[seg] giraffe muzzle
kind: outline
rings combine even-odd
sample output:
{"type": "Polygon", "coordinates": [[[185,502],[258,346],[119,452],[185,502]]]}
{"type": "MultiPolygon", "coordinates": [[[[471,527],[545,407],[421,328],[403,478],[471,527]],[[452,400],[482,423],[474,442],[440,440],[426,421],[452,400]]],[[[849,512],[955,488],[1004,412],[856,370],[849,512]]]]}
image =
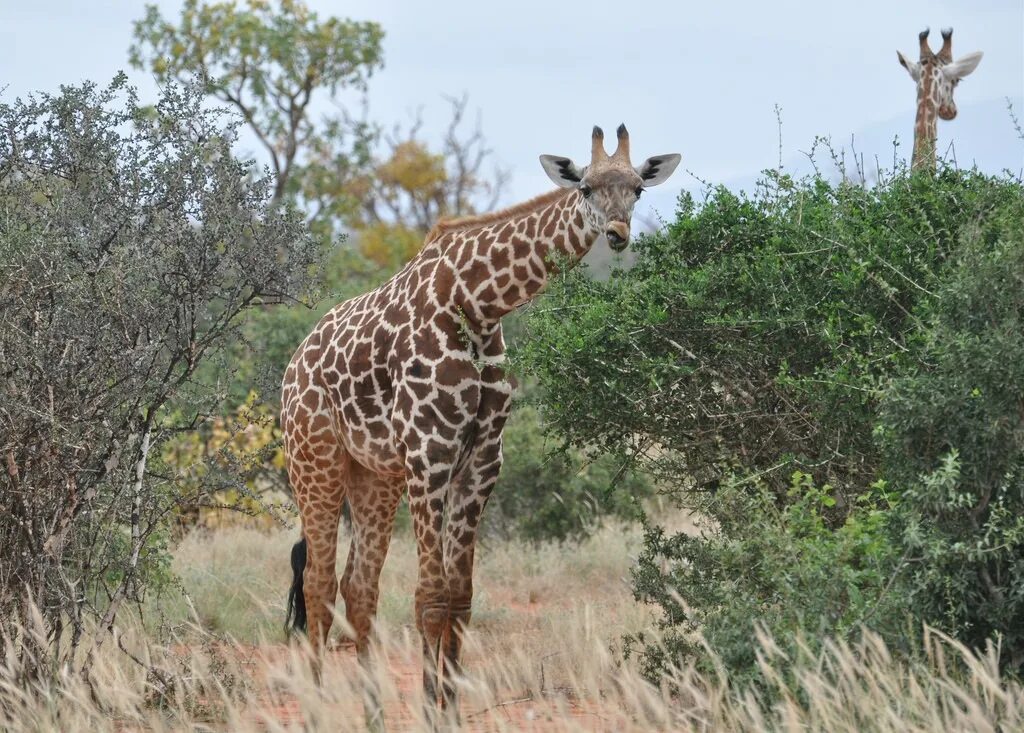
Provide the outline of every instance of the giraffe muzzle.
{"type": "Polygon", "coordinates": [[[630,233],[630,229],[629,224],[621,221],[612,221],[608,223],[605,234],[611,249],[617,252],[623,251],[628,244],[630,233]]]}

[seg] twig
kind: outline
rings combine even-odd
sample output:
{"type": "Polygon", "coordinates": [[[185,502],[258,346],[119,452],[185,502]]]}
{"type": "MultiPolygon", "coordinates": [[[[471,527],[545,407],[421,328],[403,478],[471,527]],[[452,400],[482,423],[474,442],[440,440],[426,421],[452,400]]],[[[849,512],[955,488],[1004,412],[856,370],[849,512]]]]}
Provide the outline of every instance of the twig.
{"type": "Polygon", "coordinates": [[[493,710],[526,702],[530,702],[534,701],[534,697],[531,694],[525,697],[499,702],[478,712],[472,713],[466,716],[468,718],[474,718],[485,714],[493,710]]]}

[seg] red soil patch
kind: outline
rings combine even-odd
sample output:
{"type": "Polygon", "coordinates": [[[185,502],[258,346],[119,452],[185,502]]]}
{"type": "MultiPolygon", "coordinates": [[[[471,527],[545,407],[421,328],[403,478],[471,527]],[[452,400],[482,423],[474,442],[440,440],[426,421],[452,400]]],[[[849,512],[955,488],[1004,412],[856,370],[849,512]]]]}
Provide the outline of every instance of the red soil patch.
{"type": "MultiPolygon", "coordinates": [[[[361,729],[363,717],[362,702],[358,693],[343,701],[317,701],[311,711],[304,710],[302,700],[281,681],[288,679],[296,658],[292,649],[285,644],[261,645],[216,645],[217,653],[247,669],[253,702],[243,716],[246,721],[259,727],[299,731],[316,730],[337,730],[347,721],[346,729],[361,729]]],[[[557,693],[539,697],[510,692],[486,710],[474,710],[472,702],[464,700],[462,704],[462,730],[477,732],[505,730],[541,731],[588,730],[622,730],[622,716],[594,702],[575,699],[571,694],[557,693]]],[[[389,731],[421,730],[418,701],[422,680],[420,660],[403,654],[391,654],[388,659],[388,676],[395,690],[383,692],[385,723],[389,731]]],[[[325,679],[336,679],[339,675],[354,680],[359,666],[351,643],[333,644],[325,659],[325,679]]],[[[171,650],[177,654],[194,654],[196,650],[181,645],[171,650]]]]}

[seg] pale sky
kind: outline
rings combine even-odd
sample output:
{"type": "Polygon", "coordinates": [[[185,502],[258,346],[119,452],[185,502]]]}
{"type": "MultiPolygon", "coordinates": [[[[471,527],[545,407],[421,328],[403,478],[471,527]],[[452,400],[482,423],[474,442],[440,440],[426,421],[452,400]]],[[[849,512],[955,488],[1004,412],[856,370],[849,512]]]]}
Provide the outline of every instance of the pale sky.
{"type": "MultiPolygon", "coordinates": [[[[635,162],[651,154],[680,152],[684,160],[675,176],[641,201],[668,216],[680,188],[699,189],[696,177],[733,186],[748,185],[760,169],[777,164],[779,147],[774,105],[782,107],[782,157],[788,168],[798,168],[816,135],[829,135],[838,145],[848,145],[853,134],[858,152],[892,163],[891,139],[899,135],[904,153],[910,153],[915,102],[915,86],[896,59],[897,48],[916,59],[917,32],[930,25],[936,49],[941,26],[954,26],[954,56],[982,49],[982,64],[957,88],[958,119],[940,123],[940,153],[953,141],[958,162],[993,172],[1024,167],[1024,141],[1018,140],[1005,107],[1008,96],[1024,120],[1024,2],[1020,0],[858,0],[852,3],[747,0],[727,2],[623,2],[547,0],[485,1],[307,0],[318,12],[380,22],[385,30],[385,69],[371,80],[369,99],[372,118],[387,123],[406,119],[422,107],[428,139],[439,134],[447,118],[443,96],[467,93],[498,159],[513,175],[504,203],[510,204],[551,189],[536,159],[543,152],[588,161],[590,128],[598,123],[610,134],[621,121],[630,128],[635,162]]],[[[0,85],[5,101],[34,90],[56,91],[59,84],[91,79],[104,83],[123,67],[145,96],[154,94],[154,82],[126,64],[132,21],[144,14],[142,1],[5,0],[0,16],[0,85]]],[[[164,17],[177,18],[181,0],[160,0],[164,17]]]]}

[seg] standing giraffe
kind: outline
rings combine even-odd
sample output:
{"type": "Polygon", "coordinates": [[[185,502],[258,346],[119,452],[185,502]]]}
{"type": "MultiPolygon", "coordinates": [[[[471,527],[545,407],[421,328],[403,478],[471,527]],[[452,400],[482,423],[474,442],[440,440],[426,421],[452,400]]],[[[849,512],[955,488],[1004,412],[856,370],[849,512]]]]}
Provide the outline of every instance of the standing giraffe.
{"type": "MultiPolygon", "coordinates": [[[[496,213],[438,222],[419,254],[385,284],[330,310],[296,350],[283,379],[281,419],[289,476],[302,521],[302,539],[291,553],[295,579],[288,603],[295,629],[308,628],[317,672],[339,586],[334,566],[342,501],[349,502],[353,536],[340,588],[361,664],[367,665],[371,626],[377,608],[379,575],[386,556],[397,506],[407,490],[419,557],[414,619],[422,638],[425,694],[430,708],[436,708],[440,678],[441,706],[458,715],[454,678],[459,672],[461,635],[470,618],[474,548],[481,515],[502,463],[501,435],[509,412],[513,387],[501,366],[505,352],[500,319],[537,295],[557,268],[556,260],[579,261],[603,233],[614,250],[622,251],[628,243],[632,208],[645,187],[665,182],[680,161],[679,154],[653,156],[635,169],[630,162],[628,132],[620,125],[616,153],[606,155],[601,129],[593,128],[591,165],[581,168],[565,157],[541,155],[541,166],[560,189],[496,213]]],[[[379,707],[374,690],[367,691],[366,718],[379,721],[379,707]]]]}
{"type": "Polygon", "coordinates": [[[920,59],[918,63],[908,61],[901,52],[897,51],[899,62],[908,72],[917,85],[917,107],[914,131],[914,145],[912,157],[912,171],[924,170],[933,171],[936,164],[937,119],[953,120],[958,112],[953,97],[954,89],[960,80],[974,71],[981,59],[983,52],[973,52],[953,62],[951,45],[952,28],[942,29],[943,46],[937,55],[932,52],[928,43],[929,29],[919,33],[920,59]]]}

